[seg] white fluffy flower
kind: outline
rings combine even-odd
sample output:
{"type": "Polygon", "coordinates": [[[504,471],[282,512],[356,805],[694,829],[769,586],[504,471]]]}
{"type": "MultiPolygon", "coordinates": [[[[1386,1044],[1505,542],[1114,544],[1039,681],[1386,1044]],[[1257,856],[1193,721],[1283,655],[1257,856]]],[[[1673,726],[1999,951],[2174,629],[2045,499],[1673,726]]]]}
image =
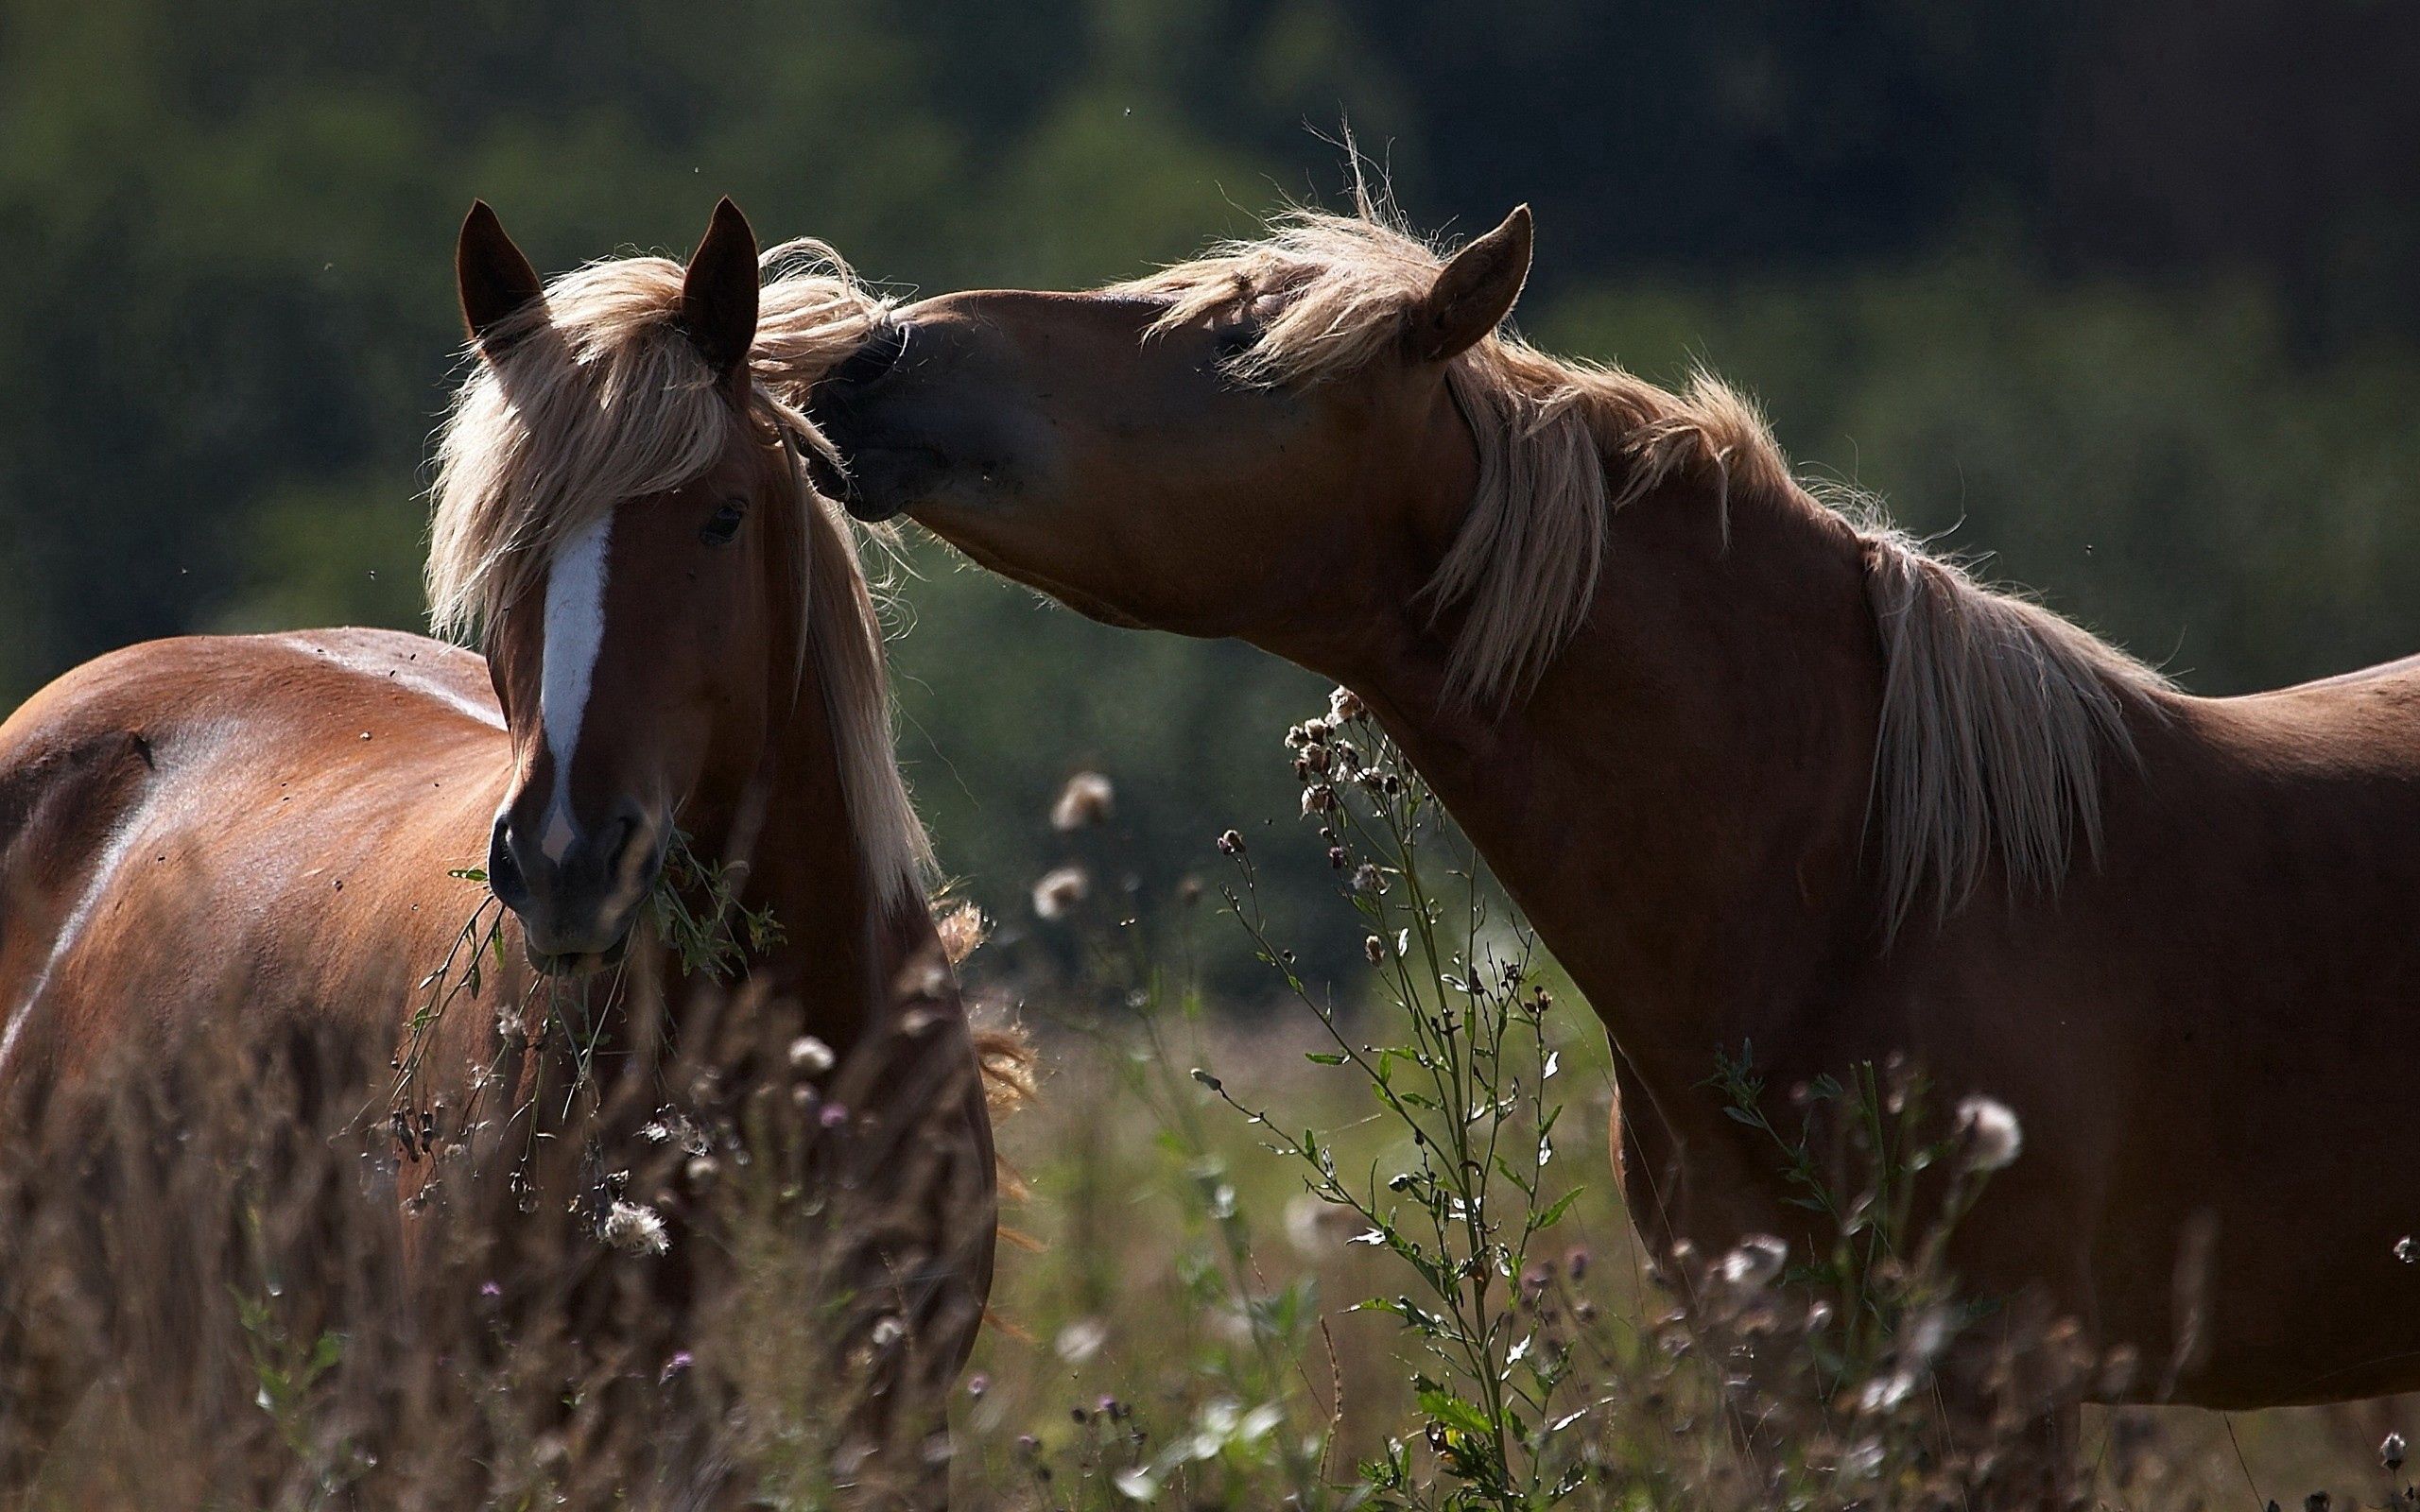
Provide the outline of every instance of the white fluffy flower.
{"type": "Polygon", "coordinates": [[[1033,907],[1037,915],[1046,920],[1053,920],[1063,918],[1084,901],[1090,890],[1089,877],[1081,868],[1070,866],[1058,868],[1045,875],[1034,885],[1032,895],[1033,907]]]}
{"type": "Polygon", "coordinates": [[[1096,771],[1082,771],[1070,778],[1054,805],[1051,820],[1054,830],[1069,833],[1107,821],[1114,809],[1115,788],[1107,777],[1096,771]]]}
{"type": "Polygon", "coordinates": [[[815,1036],[806,1035],[793,1040],[787,1053],[792,1070],[810,1075],[820,1075],[831,1070],[835,1062],[835,1053],[827,1043],[815,1036]]]}
{"type": "Polygon", "coordinates": [[[1717,1264],[1717,1272],[1724,1281],[1733,1285],[1760,1288],[1771,1284],[1780,1277],[1788,1255],[1788,1245],[1779,1238],[1769,1235],[1750,1235],[1717,1264]]]}
{"type": "Polygon", "coordinates": [[[602,1222],[601,1236],[612,1246],[635,1253],[663,1254],[668,1247],[669,1240],[662,1217],[650,1207],[617,1199],[613,1202],[602,1222]]]}
{"type": "Polygon", "coordinates": [[[1970,1095],[1957,1106],[1958,1128],[1966,1141],[1966,1160],[1971,1170],[1985,1173],[1999,1171],[2014,1162],[2022,1150],[2022,1131],[2017,1118],[2007,1106],[1986,1096],[1970,1095]]]}

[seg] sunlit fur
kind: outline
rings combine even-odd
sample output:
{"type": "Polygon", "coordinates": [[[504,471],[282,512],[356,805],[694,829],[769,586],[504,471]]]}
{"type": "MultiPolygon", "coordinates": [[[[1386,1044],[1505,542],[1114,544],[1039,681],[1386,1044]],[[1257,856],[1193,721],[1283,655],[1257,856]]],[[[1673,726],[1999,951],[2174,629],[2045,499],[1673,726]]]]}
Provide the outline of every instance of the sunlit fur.
{"type": "MultiPolygon", "coordinates": [[[[474,360],[440,437],[427,582],[434,627],[458,639],[539,580],[560,544],[620,502],[679,489],[708,472],[745,421],[678,322],[684,268],[670,258],[640,257],[596,262],[550,283],[544,304],[517,315],[487,337],[495,358],[474,360]]],[[[802,466],[795,474],[797,506],[808,542],[802,657],[812,656],[826,695],[844,783],[870,877],[887,903],[921,902],[932,855],[893,756],[890,703],[873,600],[838,509],[814,491],[802,466]]],[[[802,453],[829,451],[800,407],[811,384],[857,347],[883,306],[821,243],[797,240],[769,250],[750,369],[752,421],[788,434],[802,453]]]]}
{"type": "MultiPolygon", "coordinates": [[[[1873,779],[1872,826],[1878,832],[1892,929],[1927,894],[1944,916],[1965,902],[1995,860],[2018,885],[2053,886],[2068,868],[2076,834],[2098,847],[2101,749],[2132,753],[2121,711],[2167,686],[2156,672],[2044,609],[1983,586],[1862,507],[1850,512],[1868,551],[1869,587],[1888,667],[1873,779]]],[[[1478,440],[1478,481],[1466,521],[1424,593],[1431,612],[1461,614],[1448,666],[1449,695],[1478,714],[1501,710],[1527,694],[1585,618],[1595,599],[1614,513],[1669,480],[1694,472],[1713,483],[1728,532],[1729,501],[1755,492],[1781,493],[1827,508],[1799,485],[1754,405],[1703,371],[1677,395],[1616,368],[1552,357],[1502,332],[1451,360],[1445,377],[1478,440]]],[[[1118,291],[1168,301],[1161,330],[1241,315],[1260,323],[1255,340],[1230,362],[1240,382],[1314,386],[1402,352],[1409,317],[1446,262],[1435,248],[1400,229],[1384,204],[1365,196],[1358,215],[1292,212],[1262,240],[1222,244],[1204,256],[1120,286],[1118,291]]]]}

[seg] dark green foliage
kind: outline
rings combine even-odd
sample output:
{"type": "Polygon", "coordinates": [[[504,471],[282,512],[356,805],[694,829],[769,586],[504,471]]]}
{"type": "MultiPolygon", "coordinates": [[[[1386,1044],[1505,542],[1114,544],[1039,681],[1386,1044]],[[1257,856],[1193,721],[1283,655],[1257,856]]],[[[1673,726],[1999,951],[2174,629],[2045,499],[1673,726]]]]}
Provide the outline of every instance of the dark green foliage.
{"type": "MultiPolygon", "coordinates": [[[[769,237],[813,232],[901,287],[1068,284],[1130,274],[1251,223],[1283,195],[1335,197],[1343,154],[1315,135],[1347,121],[1421,224],[1476,232],[1525,198],[1539,212],[1538,272],[1522,320],[1554,344],[1669,377],[1697,356],[1760,391],[1802,457],[1887,491],[1907,520],[2000,554],[2006,573],[2212,691],[2307,676],[2420,647],[2413,410],[2420,394],[2415,12],[2352,1],[1948,8],[1876,0],[1826,8],[1272,0],[812,1],[374,5],[115,0],[68,7],[0,4],[0,707],[111,646],[189,628],[418,621],[423,464],[458,339],[448,249],[474,194],[498,204],[544,270],[631,246],[683,248],[715,195],[734,193],[769,237]]],[[[1169,892],[1222,818],[1279,804],[1254,733],[1312,685],[1245,650],[1137,637],[1078,622],[920,548],[898,650],[911,774],[966,890],[1010,923],[1049,855],[1046,830],[1024,820],[1078,764],[1119,777],[1144,892],[1169,892]]],[[[1351,967],[1354,940],[1302,942],[1319,975],[1351,967]]],[[[1318,878],[1281,871],[1262,883],[1299,905],[1318,878]]],[[[1232,955],[1218,982],[1253,980],[1232,955]]]]}

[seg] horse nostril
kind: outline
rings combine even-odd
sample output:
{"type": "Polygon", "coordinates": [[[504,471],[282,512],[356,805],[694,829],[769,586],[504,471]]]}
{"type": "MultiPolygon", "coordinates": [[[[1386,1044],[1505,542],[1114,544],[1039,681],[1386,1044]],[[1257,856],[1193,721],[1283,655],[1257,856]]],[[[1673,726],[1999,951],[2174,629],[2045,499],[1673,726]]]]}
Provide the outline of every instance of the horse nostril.
{"type": "Polygon", "coordinates": [[[512,830],[510,817],[500,816],[493,827],[488,867],[488,880],[491,889],[507,906],[517,908],[527,902],[529,894],[526,879],[514,853],[512,830]]]}
{"type": "Polygon", "coordinates": [[[615,805],[612,821],[614,827],[608,843],[600,849],[607,874],[617,877],[625,875],[634,863],[633,851],[642,842],[648,828],[645,811],[633,800],[625,799],[615,805]]]}

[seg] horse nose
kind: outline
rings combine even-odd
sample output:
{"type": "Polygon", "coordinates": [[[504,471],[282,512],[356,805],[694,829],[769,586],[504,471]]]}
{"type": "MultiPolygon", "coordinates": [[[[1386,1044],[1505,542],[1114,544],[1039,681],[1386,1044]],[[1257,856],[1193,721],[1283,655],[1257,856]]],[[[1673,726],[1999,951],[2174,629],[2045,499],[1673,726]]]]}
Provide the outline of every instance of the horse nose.
{"type": "Polygon", "coordinates": [[[628,928],[636,902],[650,880],[652,850],[647,812],[637,801],[618,799],[599,824],[574,828],[559,855],[549,855],[544,845],[531,842],[528,828],[517,822],[510,810],[497,817],[492,836],[488,883],[498,900],[519,916],[534,945],[548,954],[580,954],[605,950],[628,928]]]}

